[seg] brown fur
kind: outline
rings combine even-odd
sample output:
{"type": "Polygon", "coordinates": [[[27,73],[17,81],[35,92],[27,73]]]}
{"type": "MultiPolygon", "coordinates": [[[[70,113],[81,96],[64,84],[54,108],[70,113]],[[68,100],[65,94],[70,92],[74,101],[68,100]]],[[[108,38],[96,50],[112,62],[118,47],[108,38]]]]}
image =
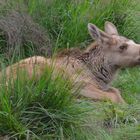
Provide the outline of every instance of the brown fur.
{"type": "Polygon", "coordinates": [[[6,68],[6,76],[8,81],[11,74],[11,71],[13,71],[14,79],[17,74],[17,68],[21,70],[26,70],[29,76],[32,77],[33,73],[35,67],[36,69],[36,76],[38,77],[42,74],[44,70],[46,65],[51,65],[53,61],[54,67],[54,74],[59,70],[63,70],[67,76],[68,75],[71,78],[77,83],[83,84],[80,94],[88,98],[95,100],[110,100],[116,103],[124,103],[124,101],[120,94],[119,90],[110,86],[114,76],[120,68],[133,66],[140,65],[140,45],[136,44],[132,41],[118,35],[116,27],[110,22],[106,22],[105,27],[105,32],[99,30],[95,25],[91,24],[88,25],[88,28],[91,35],[97,42],[91,44],[86,50],[82,50],[76,49],[63,52],[60,56],[60,53],[54,60],[50,58],[46,58],[39,56],[30,57],[15,64],[6,68]]]}

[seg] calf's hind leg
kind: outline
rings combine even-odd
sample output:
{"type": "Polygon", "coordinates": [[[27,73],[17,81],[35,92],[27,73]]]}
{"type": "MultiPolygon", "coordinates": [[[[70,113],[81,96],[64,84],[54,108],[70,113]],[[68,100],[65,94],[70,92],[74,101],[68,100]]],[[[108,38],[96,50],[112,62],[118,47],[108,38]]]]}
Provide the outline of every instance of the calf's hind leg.
{"type": "Polygon", "coordinates": [[[42,74],[46,67],[47,62],[46,59],[46,58],[39,56],[35,56],[33,57],[27,58],[20,61],[12,65],[7,67],[0,72],[0,80],[2,76],[2,71],[4,71],[7,81],[12,78],[12,79],[16,79],[17,75],[19,75],[19,77],[22,72],[26,72],[28,76],[28,78],[32,78],[33,74],[34,76],[34,73],[37,78],[42,74]]]}

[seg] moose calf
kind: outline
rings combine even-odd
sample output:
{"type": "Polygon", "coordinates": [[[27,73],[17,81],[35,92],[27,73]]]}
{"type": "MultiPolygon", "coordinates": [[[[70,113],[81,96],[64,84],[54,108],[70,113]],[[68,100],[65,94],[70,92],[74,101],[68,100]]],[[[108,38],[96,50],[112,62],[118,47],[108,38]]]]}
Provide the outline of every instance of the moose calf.
{"type": "Polygon", "coordinates": [[[52,58],[48,58],[37,56],[32,57],[22,60],[17,63],[7,67],[6,70],[6,76],[8,79],[11,74],[11,70],[14,71],[13,78],[15,78],[17,74],[17,68],[22,70],[23,69],[27,71],[29,77],[32,77],[35,66],[36,68],[36,76],[39,77],[44,70],[46,65],[51,65],[53,60],[55,65],[55,71],[62,70],[74,80],[78,83],[82,83],[82,88],[80,94],[88,98],[95,100],[110,100],[116,103],[124,103],[124,101],[120,94],[119,90],[115,88],[110,86],[110,84],[119,69],[126,67],[130,67],[140,65],[140,45],[135,43],[131,40],[130,40],[125,37],[119,35],[116,27],[110,22],[105,22],[105,32],[99,29],[94,25],[90,23],[88,25],[88,29],[91,36],[95,41],[94,43],[90,43],[92,44],[84,50],[78,50],[76,49],[69,51],[65,54],[57,56],[54,60],[52,58]]]}

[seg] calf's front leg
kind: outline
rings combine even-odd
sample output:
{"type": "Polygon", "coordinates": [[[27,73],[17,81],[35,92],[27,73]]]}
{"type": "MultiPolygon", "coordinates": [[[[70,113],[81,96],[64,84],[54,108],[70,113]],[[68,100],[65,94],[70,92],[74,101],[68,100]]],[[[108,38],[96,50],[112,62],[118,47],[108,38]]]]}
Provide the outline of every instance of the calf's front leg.
{"type": "Polygon", "coordinates": [[[91,84],[87,84],[83,89],[81,89],[80,95],[81,95],[88,98],[95,100],[100,100],[104,101],[106,100],[110,100],[115,103],[125,103],[125,102],[121,96],[119,90],[114,90],[114,88],[111,88],[111,90],[105,91],[103,91],[97,88],[91,84]]]}

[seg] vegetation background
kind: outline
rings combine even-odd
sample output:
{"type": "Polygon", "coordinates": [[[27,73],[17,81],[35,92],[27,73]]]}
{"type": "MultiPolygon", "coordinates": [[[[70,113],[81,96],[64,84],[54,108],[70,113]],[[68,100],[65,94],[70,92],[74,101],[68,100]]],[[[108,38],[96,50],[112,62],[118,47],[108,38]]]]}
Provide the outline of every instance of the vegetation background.
{"type": "MultiPolygon", "coordinates": [[[[76,100],[76,96],[78,96],[79,88],[73,90],[74,84],[69,80],[64,78],[61,72],[56,77],[52,79],[51,75],[54,68],[46,68],[46,71],[39,80],[33,79],[29,80],[25,73],[21,74],[14,82],[14,87],[10,80],[7,88],[4,76],[1,81],[0,94],[0,133],[1,139],[20,140],[24,139],[29,140],[101,140],[140,140],[140,68],[129,69],[125,69],[120,72],[120,75],[113,84],[122,91],[122,95],[128,104],[126,105],[118,105],[107,102],[95,102],[85,99],[76,100]],[[44,75],[48,75],[47,79],[44,75]]],[[[43,52],[52,50],[55,51],[65,48],[74,47],[79,47],[84,48],[92,41],[87,30],[87,24],[90,22],[95,24],[102,29],[104,28],[104,22],[108,20],[115,24],[121,34],[138,42],[140,42],[140,7],[139,0],[58,0],[0,0],[0,52],[1,68],[6,66],[19,60],[36,54],[41,55],[50,55],[43,52]]]]}

